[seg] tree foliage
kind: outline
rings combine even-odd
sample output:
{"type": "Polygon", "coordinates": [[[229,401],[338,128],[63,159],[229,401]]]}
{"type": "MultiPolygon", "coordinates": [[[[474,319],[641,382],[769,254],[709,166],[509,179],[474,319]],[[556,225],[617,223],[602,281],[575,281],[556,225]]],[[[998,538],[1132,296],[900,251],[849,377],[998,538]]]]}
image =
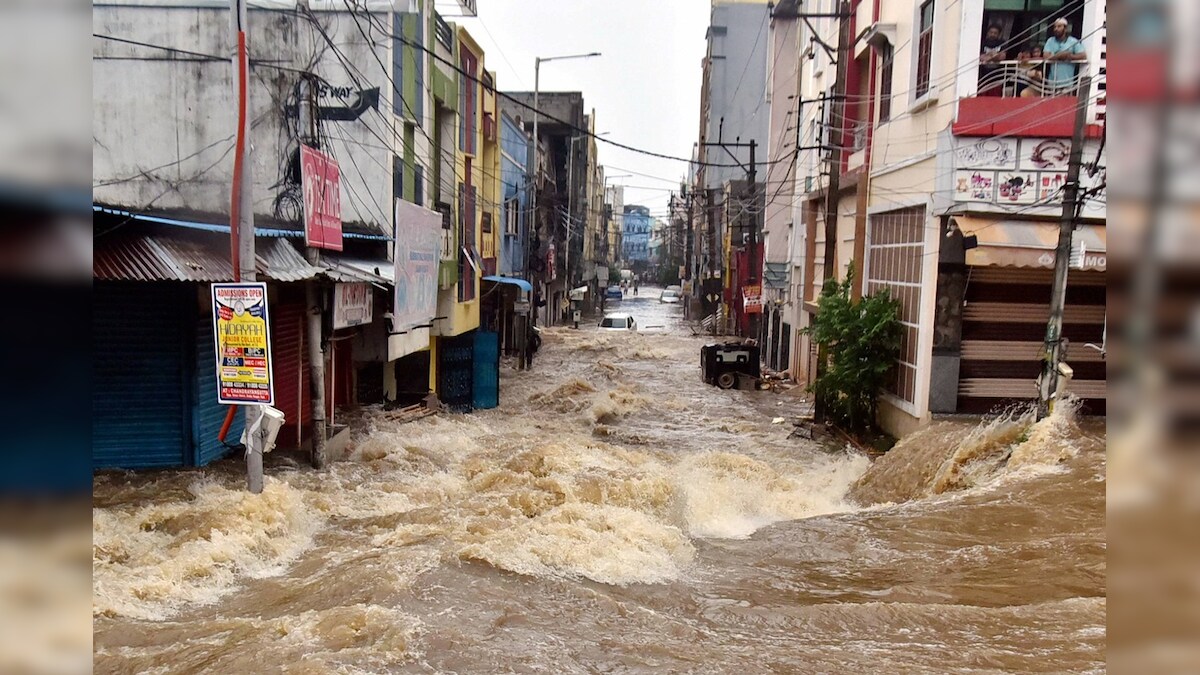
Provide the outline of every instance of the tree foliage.
{"type": "Polygon", "coordinates": [[[899,304],[887,291],[854,302],[851,295],[855,268],[850,265],[845,281],[827,280],[823,286],[818,313],[814,317],[810,326],[804,330],[819,347],[823,348],[828,360],[824,372],[818,375],[810,389],[814,395],[823,405],[829,420],[849,430],[862,431],[874,425],[877,397],[896,363],[901,345],[902,327],[898,318],[899,304]]]}

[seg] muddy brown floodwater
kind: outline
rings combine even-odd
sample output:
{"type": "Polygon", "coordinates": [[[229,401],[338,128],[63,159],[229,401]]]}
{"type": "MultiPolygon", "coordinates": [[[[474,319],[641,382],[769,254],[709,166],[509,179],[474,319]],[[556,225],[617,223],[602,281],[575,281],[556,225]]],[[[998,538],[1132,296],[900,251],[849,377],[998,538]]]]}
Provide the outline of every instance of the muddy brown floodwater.
{"type": "Polygon", "coordinates": [[[644,325],[666,325],[662,334],[633,335],[553,328],[530,373],[503,372],[501,408],[468,415],[440,415],[400,426],[366,413],[349,455],[321,473],[272,457],[264,494],[246,495],[240,462],[233,458],[199,471],[97,474],[94,483],[93,572],[96,673],[654,672],[1102,672],[1105,667],[1105,469],[1103,424],[1076,421],[1068,410],[1036,424],[1017,412],[980,423],[940,422],[908,438],[880,460],[787,437],[791,426],[770,421],[799,412],[799,398],[767,392],[725,392],[699,382],[698,339],[678,326],[679,307],[659,305],[649,291],[623,304],[644,325]]]}

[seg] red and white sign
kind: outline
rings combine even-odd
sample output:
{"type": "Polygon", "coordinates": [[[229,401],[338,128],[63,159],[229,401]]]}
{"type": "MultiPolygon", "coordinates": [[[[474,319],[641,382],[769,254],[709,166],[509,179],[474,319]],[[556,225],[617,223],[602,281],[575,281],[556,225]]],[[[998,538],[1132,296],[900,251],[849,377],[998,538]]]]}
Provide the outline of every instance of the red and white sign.
{"type": "Polygon", "coordinates": [[[336,160],[310,147],[301,145],[301,172],[303,187],[306,246],[341,251],[343,247],[340,195],[340,170],[336,160]]]}
{"type": "Polygon", "coordinates": [[[763,312],[763,307],[761,291],[761,285],[757,284],[743,286],[743,291],[744,311],[748,314],[763,312]]]}
{"type": "Polygon", "coordinates": [[[545,280],[556,280],[556,265],[555,267],[556,254],[555,245],[553,243],[549,244],[546,256],[546,261],[545,280]]]}
{"type": "Polygon", "coordinates": [[[372,317],[373,294],[371,285],[367,283],[352,282],[354,283],[337,283],[334,287],[333,329],[346,328],[371,323],[372,317]]]}

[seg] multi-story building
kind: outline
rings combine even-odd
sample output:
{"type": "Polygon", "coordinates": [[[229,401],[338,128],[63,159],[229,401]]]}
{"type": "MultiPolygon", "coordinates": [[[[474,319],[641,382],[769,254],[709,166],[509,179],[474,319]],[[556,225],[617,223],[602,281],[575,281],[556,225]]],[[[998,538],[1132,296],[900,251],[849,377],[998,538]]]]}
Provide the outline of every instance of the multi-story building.
{"type": "MultiPolygon", "coordinates": [[[[1102,342],[1104,331],[1105,207],[1088,189],[1102,183],[1105,51],[1103,1],[1077,0],[1060,3],[911,1],[851,4],[845,103],[832,99],[835,63],[820,47],[812,48],[802,78],[803,132],[822,149],[801,152],[796,172],[797,206],[793,221],[804,224],[791,246],[802,282],[790,286],[807,314],[818,312],[826,245],[834,246],[835,273],[842,276],[850,262],[856,264],[856,294],[887,292],[900,301],[904,335],[901,356],[880,406],[880,422],[893,433],[906,433],[939,413],[984,412],[1008,401],[1035,399],[1071,132],[1080,99],[1086,104],[1084,196],[1074,237],[1077,268],[1069,272],[1065,334],[1073,346],[1068,358],[1076,374],[1070,387],[1093,413],[1105,411],[1105,374],[1102,354],[1083,345],[1102,342]],[[1049,50],[1067,37],[1053,36],[1058,19],[1079,43],[1080,61],[1051,64],[1023,58],[1036,48],[1049,50]],[[825,223],[827,174],[834,170],[839,178],[834,242],[827,242],[825,223]],[[1080,75],[1094,75],[1090,89],[1079,94],[1080,75]],[[990,55],[981,62],[988,30],[990,55]]],[[[802,336],[792,358],[794,372],[810,379],[816,366],[811,347],[802,336]]],[[[837,46],[838,22],[827,18],[812,21],[820,42],[837,46]]],[[[833,2],[805,7],[810,12],[835,13],[833,2]]]]}
{"type": "Polygon", "coordinates": [[[611,268],[620,268],[624,263],[623,237],[624,229],[624,186],[618,185],[605,186],[605,207],[606,215],[611,215],[608,221],[608,233],[607,238],[610,255],[610,280],[613,274],[611,268]]]}
{"type": "Polygon", "coordinates": [[[650,259],[649,247],[653,220],[647,207],[638,205],[624,205],[622,243],[623,259],[634,271],[640,271],[645,268],[650,259]]]}
{"type": "MultiPolygon", "coordinates": [[[[587,180],[588,123],[582,94],[578,92],[539,92],[538,134],[535,140],[534,183],[536,224],[531,236],[537,252],[531,264],[536,297],[544,301],[541,322],[545,325],[560,323],[569,316],[569,292],[583,275],[583,212],[587,180]]],[[[523,120],[527,131],[533,131],[533,92],[505,92],[508,103],[527,112],[523,120]]]]}
{"type": "MultiPolygon", "coordinates": [[[[760,185],[766,168],[769,134],[768,71],[775,66],[768,54],[769,33],[772,7],[769,3],[746,0],[713,0],[710,7],[710,24],[706,34],[707,50],[703,63],[699,138],[694,190],[703,193],[706,213],[701,225],[699,263],[701,284],[707,288],[700,295],[709,299],[720,297],[721,301],[705,303],[704,312],[718,310],[724,320],[741,314],[745,306],[743,282],[760,289],[762,256],[752,244],[761,245],[761,229],[745,238],[733,236],[726,228],[729,213],[742,213],[748,199],[761,199],[761,195],[731,194],[730,185],[745,185],[750,178],[751,142],[754,146],[755,182],[760,185]],[[741,263],[745,274],[731,272],[742,253],[747,260],[741,263]],[[744,268],[754,257],[753,271],[744,268]]],[[[740,334],[758,337],[759,290],[750,306],[753,321],[735,320],[740,334]]],[[[756,228],[761,228],[761,218],[748,221],[756,228]]],[[[735,222],[740,225],[747,221],[739,216],[735,222]]]]}

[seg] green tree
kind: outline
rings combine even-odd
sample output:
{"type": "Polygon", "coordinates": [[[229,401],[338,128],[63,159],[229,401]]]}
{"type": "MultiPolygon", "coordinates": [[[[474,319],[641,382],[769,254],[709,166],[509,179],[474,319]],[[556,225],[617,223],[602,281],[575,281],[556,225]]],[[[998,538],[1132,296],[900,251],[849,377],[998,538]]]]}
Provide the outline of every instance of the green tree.
{"type": "Polygon", "coordinates": [[[899,304],[887,291],[854,302],[851,295],[855,270],[851,263],[844,281],[829,280],[823,285],[818,312],[809,327],[804,330],[828,357],[827,367],[815,380],[809,389],[823,406],[830,421],[850,431],[862,431],[874,425],[878,395],[896,363],[901,345],[902,327],[898,318],[899,304]]]}

